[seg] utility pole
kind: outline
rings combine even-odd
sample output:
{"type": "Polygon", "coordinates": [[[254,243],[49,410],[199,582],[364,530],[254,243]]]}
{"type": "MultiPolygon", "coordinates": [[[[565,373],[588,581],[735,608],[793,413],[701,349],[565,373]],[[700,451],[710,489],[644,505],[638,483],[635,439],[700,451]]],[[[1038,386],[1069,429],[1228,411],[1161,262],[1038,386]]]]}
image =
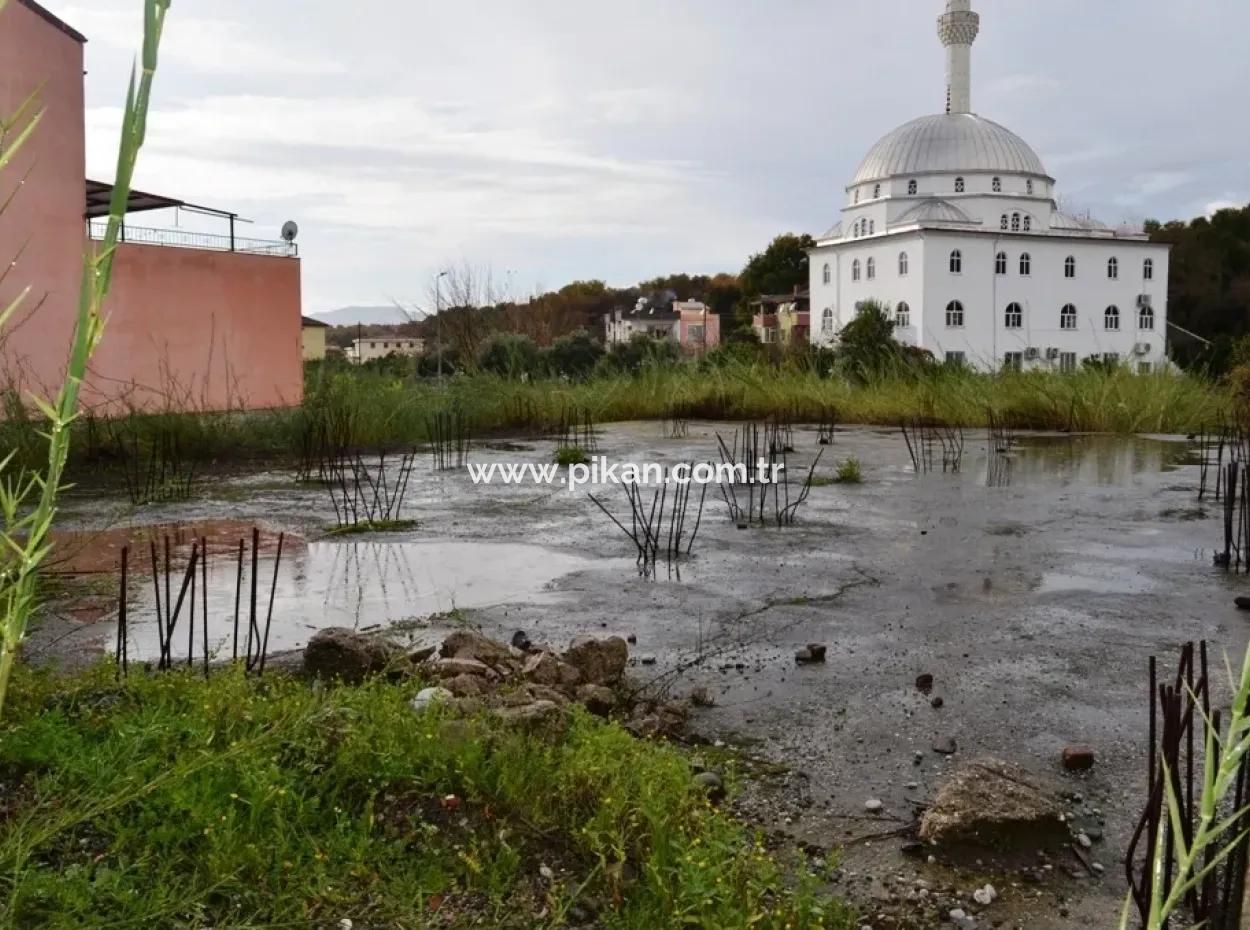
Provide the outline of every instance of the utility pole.
{"type": "Polygon", "coordinates": [[[442,278],[448,275],[448,271],[443,271],[438,274],[436,278],[436,336],[438,343],[437,361],[438,371],[437,375],[438,383],[441,387],[443,380],[443,341],[441,335],[441,290],[440,286],[442,278]]]}

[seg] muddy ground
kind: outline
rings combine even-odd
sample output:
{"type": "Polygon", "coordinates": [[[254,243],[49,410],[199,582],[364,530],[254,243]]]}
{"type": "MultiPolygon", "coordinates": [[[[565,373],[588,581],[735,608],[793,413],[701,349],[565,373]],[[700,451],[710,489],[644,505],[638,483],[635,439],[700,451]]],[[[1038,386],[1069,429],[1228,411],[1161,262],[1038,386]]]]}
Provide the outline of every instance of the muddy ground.
{"type": "MultiPolygon", "coordinates": [[[[898,904],[923,881],[963,893],[990,879],[1003,896],[977,917],[993,926],[1113,927],[1124,896],[1122,856],[1144,799],[1148,658],[1173,668],[1181,642],[1202,639],[1238,658],[1247,641],[1247,621],[1232,605],[1250,582],[1212,568],[1212,554],[1222,535],[1219,505],[1197,502],[1198,468],[1187,443],[1174,437],[1021,436],[1007,457],[991,454],[985,434],[968,432],[959,472],[917,474],[898,430],[848,427],[825,449],[816,474],[828,479],[848,456],[862,462],[863,484],[815,486],[792,526],[737,527],[711,489],[691,557],[646,579],[636,569],[632,544],[585,495],[557,487],[473,485],[464,471],[433,473],[422,458],[410,482],[406,512],[419,525],[393,534],[326,539],[335,518],[324,493],[278,471],[203,480],[191,501],[135,508],[87,488],[70,496],[65,514],[84,564],[102,572],[124,540],[146,552],[143,526],[226,520],[289,532],[274,607],[274,646],[299,646],[317,626],[402,624],[413,640],[433,640],[452,623],[471,623],[505,638],[521,628],[535,641],[561,644],[580,632],[610,631],[637,637],[635,676],[680,695],[702,684],[716,703],[694,717],[697,732],[786,767],[747,785],[739,806],[765,826],[822,849],[846,844],[837,886],[862,904],[868,927],[928,925],[937,908],[898,904]],[[957,867],[903,856],[904,837],[887,835],[908,823],[951,766],[985,753],[1011,760],[1082,799],[1073,812],[1105,820],[1105,838],[1091,850],[1104,875],[1057,857],[1034,884],[989,857],[957,867]],[[1058,758],[1068,744],[1088,744],[1098,753],[1092,773],[1066,776],[1058,758]],[[828,645],[825,664],[796,667],[795,649],[812,642],[828,645]],[[935,677],[932,695],[915,690],[921,672],[935,677]],[[959,750],[948,758],[931,747],[949,738],[959,750]],[[869,798],[885,802],[877,815],[864,811],[869,798]]],[[[676,462],[715,459],[715,431],[730,439],[734,426],[692,423],[683,439],[667,439],[663,423],[613,425],[600,430],[599,451],[613,460],[676,462]]],[[[49,615],[30,645],[42,655],[70,659],[110,648],[114,636],[111,576],[103,574],[94,601],[49,615]]],[[[211,585],[214,644],[228,637],[236,577],[229,541],[214,556],[211,585]]],[[[150,580],[138,578],[131,608],[131,657],[152,653],[150,580]]],[[[472,452],[474,461],[550,461],[553,442],[519,440],[472,452]]],[[[815,429],[795,429],[792,481],[820,450],[815,429]]],[[[594,489],[623,520],[629,514],[621,488],[594,489]]]]}

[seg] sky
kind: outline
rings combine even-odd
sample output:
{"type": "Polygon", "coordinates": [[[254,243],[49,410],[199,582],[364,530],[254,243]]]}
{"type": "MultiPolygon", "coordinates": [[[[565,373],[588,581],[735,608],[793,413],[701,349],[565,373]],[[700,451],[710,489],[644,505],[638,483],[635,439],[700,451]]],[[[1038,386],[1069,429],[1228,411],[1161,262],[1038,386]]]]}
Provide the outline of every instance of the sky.
{"type": "MultiPolygon", "coordinates": [[[[305,313],[395,302],[423,306],[437,271],[455,264],[488,269],[516,299],[578,279],[601,279],[620,287],[663,274],[733,272],[782,231],[820,233],[838,220],[846,183],[874,141],[907,120],[943,109],[945,57],[935,31],[942,0],[475,0],[174,0],[168,18],[145,147],[136,174],[136,187],[236,212],[254,221],[239,234],[273,239],[288,218],[299,222],[305,313]]],[[[973,110],[1017,132],[1037,150],[1067,205],[1109,221],[1186,218],[1250,200],[1249,56],[1250,2],[1239,0],[973,0],[983,22],[973,54],[973,110]]],[[[88,176],[110,180],[125,84],[141,32],[142,0],[42,0],[50,10],[86,34],[88,176]]]]}

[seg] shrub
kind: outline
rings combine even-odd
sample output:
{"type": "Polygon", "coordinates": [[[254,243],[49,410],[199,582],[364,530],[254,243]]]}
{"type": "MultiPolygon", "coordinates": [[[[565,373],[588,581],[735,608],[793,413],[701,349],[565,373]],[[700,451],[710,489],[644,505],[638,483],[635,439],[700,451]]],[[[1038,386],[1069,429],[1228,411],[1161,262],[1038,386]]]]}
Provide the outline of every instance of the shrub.
{"type": "Polygon", "coordinates": [[[477,361],[480,370],[512,379],[520,379],[524,376],[533,377],[541,373],[542,354],[533,339],[526,335],[514,333],[497,333],[486,340],[479,351],[477,361]]]}
{"type": "Polygon", "coordinates": [[[551,374],[577,380],[584,380],[592,374],[596,366],[605,353],[604,347],[585,330],[579,330],[573,333],[557,338],[545,354],[547,367],[551,374]]]}

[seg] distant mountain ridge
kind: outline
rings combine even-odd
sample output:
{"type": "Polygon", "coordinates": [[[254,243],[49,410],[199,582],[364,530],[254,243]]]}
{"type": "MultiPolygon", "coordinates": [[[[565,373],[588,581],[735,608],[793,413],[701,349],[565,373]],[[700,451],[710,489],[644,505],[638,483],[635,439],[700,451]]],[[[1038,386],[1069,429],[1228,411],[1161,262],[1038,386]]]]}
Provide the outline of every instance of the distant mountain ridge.
{"type": "Polygon", "coordinates": [[[383,305],[381,306],[352,306],[311,314],[314,318],[333,326],[376,325],[408,323],[409,319],[400,308],[394,305],[383,305]]]}

